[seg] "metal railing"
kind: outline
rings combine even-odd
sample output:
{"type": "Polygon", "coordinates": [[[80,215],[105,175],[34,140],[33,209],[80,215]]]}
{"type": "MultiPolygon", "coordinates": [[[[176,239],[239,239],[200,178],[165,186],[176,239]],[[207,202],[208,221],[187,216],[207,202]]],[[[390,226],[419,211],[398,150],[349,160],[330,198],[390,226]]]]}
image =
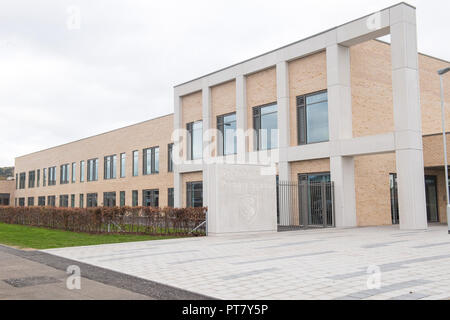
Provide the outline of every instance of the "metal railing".
{"type": "Polygon", "coordinates": [[[278,181],[277,186],[278,199],[277,206],[278,231],[286,231],[307,228],[327,228],[335,226],[334,209],[334,186],[333,182],[306,182],[278,181]]]}

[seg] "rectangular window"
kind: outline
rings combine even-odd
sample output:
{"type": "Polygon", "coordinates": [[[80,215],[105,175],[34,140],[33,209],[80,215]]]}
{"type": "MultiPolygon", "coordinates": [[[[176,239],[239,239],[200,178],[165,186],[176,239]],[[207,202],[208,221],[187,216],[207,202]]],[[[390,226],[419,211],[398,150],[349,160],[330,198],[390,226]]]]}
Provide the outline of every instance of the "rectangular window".
{"type": "Polygon", "coordinates": [[[45,196],[39,196],[38,199],[38,206],[45,206],[45,196]]]}
{"type": "Polygon", "coordinates": [[[254,147],[255,150],[267,150],[274,149],[278,148],[278,134],[277,111],[277,103],[253,108],[253,123],[255,132],[254,147]]]}
{"type": "Polygon", "coordinates": [[[52,195],[54,196],[48,196],[47,199],[47,205],[53,207],[57,206],[56,205],[56,196],[52,195]]]}
{"type": "Polygon", "coordinates": [[[29,171],[28,176],[28,188],[34,188],[35,184],[35,171],[29,171]]]}
{"type": "Polygon", "coordinates": [[[84,194],[79,194],[79,206],[80,208],[84,208],[84,194]]]}
{"type": "Polygon", "coordinates": [[[16,190],[18,189],[18,182],[19,182],[18,178],[18,174],[16,172],[15,176],[16,190]]]}
{"type": "Polygon", "coordinates": [[[187,159],[190,160],[201,159],[203,150],[203,130],[202,121],[192,122],[187,124],[188,137],[187,140],[188,143],[187,148],[188,155],[187,159]]]}
{"type": "Polygon", "coordinates": [[[173,143],[169,143],[171,144],[168,144],[168,172],[173,172],[173,143]]]}
{"type": "Polygon", "coordinates": [[[27,205],[30,206],[34,206],[34,197],[28,197],[27,201],[27,205]]]}
{"type": "Polygon", "coordinates": [[[68,203],[69,199],[68,195],[60,195],[59,200],[59,207],[68,207],[68,203]]]}
{"type": "Polygon", "coordinates": [[[97,193],[88,193],[87,196],[87,206],[88,208],[93,207],[97,207],[97,193]]]}
{"type": "Polygon", "coordinates": [[[143,150],[143,175],[146,175],[159,173],[159,147],[151,147],[153,148],[148,148],[143,150]]]}
{"type": "Polygon", "coordinates": [[[43,171],[43,177],[42,182],[43,180],[43,185],[45,188],[47,181],[47,168],[44,168],[43,171]]]}
{"type": "Polygon", "coordinates": [[[69,164],[65,164],[60,166],[60,184],[68,184],[69,182],[69,164]]]}
{"type": "Polygon", "coordinates": [[[25,198],[21,197],[20,199],[19,197],[19,205],[20,207],[24,207],[25,205],[25,198]]]}
{"type": "Polygon", "coordinates": [[[328,107],[327,91],[323,91],[321,92],[297,97],[297,123],[298,131],[297,133],[298,145],[314,143],[329,141],[328,107]]]}
{"type": "Polygon", "coordinates": [[[138,151],[133,151],[133,176],[138,176],[138,151]]]}
{"type": "Polygon", "coordinates": [[[174,188],[168,188],[168,207],[174,207],[174,188]]]}
{"type": "Polygon", "coordinates": [[[116,155],[112,155],[104,157],[104,179],[108,180],[109,179],[115,179],[116,177],[116,155]]]}
{"type": "Polygon", "coordinates": [[[126,153],[121,153],[120,156],[120,178],[122,178],[126,177],[126,153]]]}
{"type": "Polygon", "coordinates": [[[203,192],[202,183],[201,181],[199,182],[187,182],[186,185],[187,197],[186,199],[187,207],[202,207],[203,205],[203,192]]]}
{"type": "Polygon", "coordinates": [[[157,189],[153,189],[151,190],[143,190],[143,206],[155,207],[159,207],[159,190],[157,189]]]}
{"type": "Polygon", "coordinates": [[[226,115],[218,116],[217,119],[217,124],[219,133],[218,142],[218,155],[220,156],[233,154],[237,154],[237,148],[236,125],[236,113],[226,115]]]}
{"type": "Polygon", "coordinates": [[[115,207],[116,205],[116,192],[104,192],[103,195],[103,205],[106,207],[115,207]]]}
{"type": "Polygon", "coordinates": [[[56,185],[56,166],[48,168],[48,185],[51,186],[56,185]]]}
{"type": "Polygon", "coordinates": [[[26,175],[26,173],[20,173],[19,188],[20,189],[25,189],[26,175]]]}
{"type": "Polygon", "coordinates": [[[36,186],[39,187],[40,187],[40,169],[37,169],[37,182],[36,186]]]}
{"type": "Polygon", "coordinates": [[[84,177],[85,165],[85,161],[83,160],[84,161],[80,161],[80,182],[84,182],[84,177]]]}
{"type": "Polygon", "coordinates": [[[126,201],[125,196],[125,191],[120,191],[120,205],[121,207],[125,206],[125,202],[126,204],[125,199],[126,201]]]}
{"type": "Polygon", "coordinates": [[[88,160],[87,165],[87,180],[88,182],[93,181],[97,181],[98,179],[98,159],[96,158],[97,159],[92,159],[88,160]]]}
{"type": "Polygon", "coordinates": [[[74,183],[76,182],[76,164],[74,161],[71,166],[71,182],[74,183]]]}
{"type": "Polygon", "coordinates": [[[72,194],[71,197],[71,208],[75,208],[75,194],[72,194]]]}
{"type": "Polygon", "coordinates": [[[138,192],[137,190],[133,190],[132,193],[132,206],[134,207],[138,206],[138,192]]]}

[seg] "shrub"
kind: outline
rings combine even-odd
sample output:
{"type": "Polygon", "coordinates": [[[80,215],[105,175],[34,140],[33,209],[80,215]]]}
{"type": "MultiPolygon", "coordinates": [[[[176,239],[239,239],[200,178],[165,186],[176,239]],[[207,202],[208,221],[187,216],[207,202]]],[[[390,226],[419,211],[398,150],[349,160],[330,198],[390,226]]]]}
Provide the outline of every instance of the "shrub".
{"type": "Polygon", "coordinates": [[[191,232],[205,221],[207,208],[169,208],[139,207],[112,207],[78,208],[36,207],[0,207],[0,222],[11,224],[15,224],[49,228],[68,231],[92,233],[125,233],[159,235],[204,235],[205,231],[205,226],[204,224],[193,232],[191,232]]]}

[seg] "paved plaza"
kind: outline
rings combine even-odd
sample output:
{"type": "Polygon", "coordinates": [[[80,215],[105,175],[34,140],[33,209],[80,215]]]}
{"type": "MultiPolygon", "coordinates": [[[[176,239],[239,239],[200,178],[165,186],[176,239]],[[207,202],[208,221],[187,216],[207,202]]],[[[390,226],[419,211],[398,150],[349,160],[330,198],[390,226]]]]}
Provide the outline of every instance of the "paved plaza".
{"type": "Polygon", "coordinates": [[[44,250],[44,252],[186,290],[214,298],[225,299],[434,299],[450,299],[450,238],[444,225],[432,225],[427,231],[402,231],[394,226],[345,229],[314,230],[239,236],[205,237],[79,247],[44,250]]]}

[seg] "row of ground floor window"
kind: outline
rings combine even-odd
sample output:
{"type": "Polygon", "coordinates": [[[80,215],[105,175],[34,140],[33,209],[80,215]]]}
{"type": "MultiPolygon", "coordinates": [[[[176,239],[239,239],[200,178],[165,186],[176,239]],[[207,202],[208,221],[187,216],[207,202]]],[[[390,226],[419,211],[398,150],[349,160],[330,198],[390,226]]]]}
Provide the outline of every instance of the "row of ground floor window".
{"type": "MultiPolygon", "coordinates": [[[[287,222],[297,221],[301,221],[301,217],[305,216],[303,211],[307,212],[307,219],[309,224],[323,224],[323,219],[322,214],[323,210],[322,206],[325,205],[328,217],[327,224],[332,225],[332,189],[326,189],[326,193],[321,192],[317,192],[318,188],[313,186],[315,183],[324,182],[330,182],[330,173],[319,173],[317,174],[299,174],[298,179],[298,186],[287,185],[279,182],[277,184],[277,191],[284,190],[278,195],[277,208],[278,222],[282,224],[283,213],[280,216],[280,200],[286,201],[286,197],[282,195],[286,193],[286,187],[289,195],[288,202],[306,200],[303,204],[301,203],[290,204],[291,210],[298,211],[294,215],[299,217],[289,218],[287,222]],[[309,186],[307,189],[297,187],[306,182],[309,186]],[[294,198],[290,195],[295,192],[294,198]],[[306,191],[305,195],[300,194],[306,191]]],[[[94,207],[101,205],[109,207],[131,205],[126,202],[126,191],[120,191],[118,192],[103,192],[103,203],[98,204],[98,193],[78,194],[78,199],[76,199],[76,194],[65,194],[57,196],[54,195],[34,197],[20,197],[15,199],[15,206],[32,206],[36,205],[41,206],[56,206],[56,200],[59,200],[58,207],[94,207]]],[[[425,175],[425,182],[427,216],[429,222],[439,222],[439,211],[438,198],[437,177],[433,175],[425,175]]],[[[144,190],[132,190],[132,195],[131,206],[146,206],[159,207],[160,194],[158,189],[148,189],[144,190]]],[[[203,186],[201,182],[186,182],[186,207],[199,207],[203,206],[203,186]]],[[[397,189],[397,178],[396,174],[390,174],[391,215],[393,224],[399,224],[399,217],[397,189]]],[[[167,198],[167,203],[169,207],[173,207],[174,203],[174,192],[173,188],[168,188],[167,198]]],[[[4,195],[5,201],[9,200],[9,196],[4,195]]],[[[10,204],[5,202],[3,205],[10,204]]]]}
{"type": "MultiPolygon", "coordinates": [[[[103,204],[98,204],[98,193],[78,194],[78,202],[75,194],[64,194],[58,196],[59,203],[58,204],[59,207],[77,207],[81,208],[88,207],[96,207],[100,205],[108,207],[121,206],[130,205],[126,203],[126,191],[121,191],[117,192],[114,191],[110,192],[103,192],[103,204]]],[[[159,207],[159,189],[145,189],[140,192],[137,190],[132,190],[132,201],[131,206],[144,206],[159,207]],[[141,202],[139,193],[141,193],[141,202]]],[[[186,182],[186,201],[187,207],[199,207],[203,206],[203,187],[202,182],[186,182]]],[[[15,199],[15,206],[56,206],[57,195],[49,195],[47,196],[37,196],[37,203],[34,197],[20,197],[15,199]]],[[[169,207],[173,207],[174,203],[174,188],[168,188],[168,197],[167,202],[169,207]]]]}

